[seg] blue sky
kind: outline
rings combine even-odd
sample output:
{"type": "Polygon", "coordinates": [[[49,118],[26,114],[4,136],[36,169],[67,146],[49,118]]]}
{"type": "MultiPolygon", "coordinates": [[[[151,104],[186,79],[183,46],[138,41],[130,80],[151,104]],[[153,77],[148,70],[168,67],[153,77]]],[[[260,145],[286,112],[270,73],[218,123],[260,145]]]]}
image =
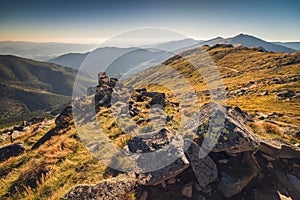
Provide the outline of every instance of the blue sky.
{"type": "Polygon", "coordinates": [[[300,0],[271,1],[269,0],[264,1],[256,0],[249,1],[219,0],[179,0],[169,0],[165,1],[147,0],[132,1],[128,0],[120,0],[98,1],[94,0],[82,1],[84,0],[62,1],[54,0],[50,1],[46,0],[32,1],[2,0],[0,3],[0,40],[15,40],[45,42],[49,41],[64,42],[73,42],[88,43],[104,40],[123,31],[144,27],[158,27],[170,29],[177,31],[189,37],[197,39],[208,39],[218,36],[227,37],[236,35],[240,33],[245,33],[256,36],[269,41],[300,41],[300,0]]]}

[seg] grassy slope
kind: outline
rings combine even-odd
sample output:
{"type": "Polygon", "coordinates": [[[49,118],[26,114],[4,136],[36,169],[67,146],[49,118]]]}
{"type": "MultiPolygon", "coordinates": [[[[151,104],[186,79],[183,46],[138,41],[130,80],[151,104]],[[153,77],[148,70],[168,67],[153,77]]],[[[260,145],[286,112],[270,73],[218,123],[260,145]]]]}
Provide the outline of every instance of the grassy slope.
{"type": "MultiPolygon", "coordinates": [[[[290,54],[286,53],[280,53],[262,52],[251,49],[243,48],[212,48],[204,47],[212,58],[220,73],[225,87],[230,91],[236,91],[240,89],[244,89],[249,92],[240,95],[226,96],[226,104],[238,106],[251,114],[259,112],[263,112],[268,114],[273,113],[280,113],[284,115],[275,119],[282,128],[293,127],[300,127],[300,103],[299,99],[283,100],[276,99],[276,92],[289,89],[295,91],[299,90],[300,85],[299,81],[291,81],[292,78],[299,78],[300,70],[300,53],[294,53],[290,54]],[[280,79],[284,82],[277,84],[271,81],[274,79],[280,79]],[[268,96],[261,95],[266,90],[270,92],[268,96]]],[[[207,86],[203,80],[204,77],[199,76],[189,61],[197,61],[196,58],[203,54],[201,48],[185,52],[184,58],[172,58],[165,62],[166,66],[158,66],[141,73],[127,81],[127,84],[132,84],[136,87],[146,86],[151,90],[169,92],[165,88],[157,85],[167,85],[179,91],[183,97],[192,90],[188,90],[186,85],[182,84],[183,80],[182,75],[196,92],[200,104],[211,101],[209,94],[207,94],[207,86]],[[152,81],[157,81],[156,85],[146,85],[152,81]],[[176,75],[171,75],[173,70],[180,72],[176,75]]]]}
{"type": "MultiPolygon", "coordinates": [[[[0,91],[1,95],[0,100],[1,104],[0,113],[0,125],[6,124],[12,122],[24,120],[31,116],[55,109],[64,103],[70,101],[72,93],[73,85],[77,71],[71,68],[61,66],[53,64],[26,59],[14,56],[0,56],[0,91]]],[[[90,81],[87,78],[80,75],[80,79],[87,83],[90,81]]]]}
{"type": "MultiPolygon", "coordinates": [[[[112,172],[91,156],[77,137],[76,130],[72,127],[60,130],[61,133],[53,137],[34,151],[30,149],[33,145],[38,140],[54,128],[54,121],[46,125],[35,125],[41,128],[36,131],[34,125],[25,135],[18,139],[18,141],[24,141],[27,150],[25,154],[10,159],[0,164],[0,198],[5,196],[9,199],[58,199],[64,195],[72,186],[83,183],[95,183],[103,179],[111,176],[112,172]]],[[[257,81],[259,80],[290,76],[299,74],[299,61],[293,64],[286,64],[300,55],[298,54],[265,53],[247,49],[217,48],[208,51],[217,64],[226,85],[232,91],[243,87],[250,81],[257,81]]],[[[280,117],[276,120],[299,126],[299,101],[294,100],[288,101],[282,101],[276,100],[274,92],[270,92],[270,96],[260,96],[261,90],[282,90],[287,88],[296,90],[299,86],[299,82],[291,82],[282,84],[264,84],[258,83],[256,87],[249,89],[256,92],[239,96],[227,97],[227,104],[232,105],[237,105],[253,114],[256,111],[285,113],[284,117],[280,117]]],[[[171,77],[166,68],[159,66],[148,70],[138,76],[132,78],[130,82],[140,86],[144,85],[147,81],[155,79],[162,83],[167,83],[174,86],[180,91],[182,96],[186,95],[186,87],[180,84],[181,77],[177,76],[171,77]]],[[[191,82],[198,95],[201,99],[200,103],[210,101],[209,97],[203,93],[207,88],[203,82],[202,78],[197,76],[192,67],[187,62],[182,59],[171,59],[168,65],[180,72],[191,82]]],[[[117,145],[122,146],[128,139],[126,134],[121,134],[121,131],[116,126],[110,109],[102,109],[98,112],[98,117],[103,128],[107,131],[108,137],[112,139],[117,145]]],[[[257,130],[259,127],[254,127],[259,133],[263,135],[268,134],[273,137],[278,137],[278,132],[278,127],[267,123],[263,124],[266,131],[257,130]]],[[[148,85],[148,89],[159,90],[168,93],[167,98],[171,101],[176,102],[179,100],[172,96],[172,91],[155,85],[148,85]]],[[[200,50],[196,50],[186,54],[193,59],[196,57],[200,50]]],[[[146,116],[148,114],[142,112],[134,121],[146,116]]],[[[175,112],[172,107],[167,106],[168,112],[175,112]]],[[[140,108],[147,111],[143,104],[140,108]]],[[[123,123],[127,123],[125,118],[123,123]]],[[[174,117],[176,120],[176,113],[174,117]]]]}

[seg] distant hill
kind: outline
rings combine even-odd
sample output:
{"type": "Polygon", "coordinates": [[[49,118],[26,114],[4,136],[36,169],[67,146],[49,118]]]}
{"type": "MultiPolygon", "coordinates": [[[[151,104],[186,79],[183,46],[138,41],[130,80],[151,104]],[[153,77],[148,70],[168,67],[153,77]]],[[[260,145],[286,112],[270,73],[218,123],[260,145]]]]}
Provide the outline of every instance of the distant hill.
{"type": "MultiPolygon", "coordinates": [[[[41,62],[14,56],[2,56],[0,58],[0,94],[1,92],[0,101],[1,106],[0,109],[0,125],[11,122],[26,119],[30,116],[39,113],[44,113],[47,111],[51,111],[60,107],[61,105],[70,101],[72,93],[74,81],[76,76],[77,70],[71,68],[43,62],[41,62]]],[[[83,73],[77,76],[82,82],[81,88],[83,91],[85,87],[84,85],[88,86],[91,79],[89,75],[83,73]]]]}
{"type": "Polygon", "coordinates": [[[76,69],[79,69],[81,64],[89,53],[68,53],[55,58],[49,60],[49,62],[65,66],[72,67],[76,69]]]}
{"type": "Polygon", "coordinates": [[[81,44],[56,43],[41,43],[27,42],[7,41],[4,41],[0,42],[0,54],[3,55],[13,55],[36,60],[45,61],[50,60],[48,59],[54,58],[60,55],[73,52],[74,53],[84,53],[91,50],[95,49],[97,45],[81,44]]]}
{"type": "Polygon", "coordinates": [[[298,50],[300,50],[300,42],[274,42],[274,44],[278,44],[279,45],[284,46],[298,50]]]}
{"type": "Polygon", "coordinates": [[[50,62],[63,65],[72,67],[78,69],[81,65],[86,70],[92,72],[107,71],[108,75],[118,77],[131,70],[138,68],[139,66],[148,67],[158,64],[170,57],[173,54],[162,50],[152,49],[132,48],[102,47],[104,48],[99,48],[89,53],[83,54],[69,54],[63,55],[57,58],[49,60],[50,62]]]}
{"type": "Polygon", "coordinates": [[[189,38],[181,40],[167,42],[163,43],[153,46],[153,48],[155,48],[170,51],[174,51],[183,49],[187,49],[194,45],[198,45],[203,41],[199,41],[189,38]]]}
{"type": "Polygon", "coordinates": [[[237,45],[239,45],[247,47],[261,47],[265,49],[267,51],[278,52],[282,52],[291,53],[297,51],[294,49],[290,48],[276,44],[269,42],[263,40],[253,36],[244,34],[240,34],[236,36],[231,38],[226,38],[222,43],[237,45]]]}

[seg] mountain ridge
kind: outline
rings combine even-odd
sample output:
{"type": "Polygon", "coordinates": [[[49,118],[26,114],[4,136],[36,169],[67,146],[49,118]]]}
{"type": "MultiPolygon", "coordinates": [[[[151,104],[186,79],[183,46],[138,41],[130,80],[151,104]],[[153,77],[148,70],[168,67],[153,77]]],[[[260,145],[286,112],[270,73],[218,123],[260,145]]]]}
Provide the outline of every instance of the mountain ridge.
{"type": "MultiPolygon", "coordinates": [[[[44,114],[49,111],[54,110],[71,100],[73,85],[76,76],[81,82],[81,84],[90,84],[90,75],[82,73],[77,75],[77,70],[71,68],[49,63],[36,61],[31,59],[28,59],[10,55],[0,55],[0,87],[1,95],[0,100],[2,105],[0,112],[1,124],[9,123],[17,120],[27,119],[35,113],[44,114]]],[[[84,86],[80,85],[81,89],[84,90],[84,86]]]]}

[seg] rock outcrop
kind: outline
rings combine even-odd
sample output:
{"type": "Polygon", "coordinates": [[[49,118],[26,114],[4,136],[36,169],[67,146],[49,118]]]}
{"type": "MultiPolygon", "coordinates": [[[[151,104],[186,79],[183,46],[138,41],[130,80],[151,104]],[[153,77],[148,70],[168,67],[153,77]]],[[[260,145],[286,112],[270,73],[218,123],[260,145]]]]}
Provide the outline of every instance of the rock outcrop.
{"type": "MultiPolygon", "coordinates": [[[[203,106],[200,112],[195,116],[199,119],[192,119],[190,123],[193,123],[193,125],[187,125],[193,127],[196,123],[198,128],[196,133],[199,137],[201,143],[206,138],[211,139],[210,144],[214,144],[212,151],[214,152],[218,152],[239,153],[247,151],[256,151],[259,145],[259,142],[256,136],[246,127],[245,123],[251,120],[251,117],[237,107],[220,106],[214,103],[210,103],[203,106]]],[[[202,145],[206,145],[205,143],[202,145]]]]}

